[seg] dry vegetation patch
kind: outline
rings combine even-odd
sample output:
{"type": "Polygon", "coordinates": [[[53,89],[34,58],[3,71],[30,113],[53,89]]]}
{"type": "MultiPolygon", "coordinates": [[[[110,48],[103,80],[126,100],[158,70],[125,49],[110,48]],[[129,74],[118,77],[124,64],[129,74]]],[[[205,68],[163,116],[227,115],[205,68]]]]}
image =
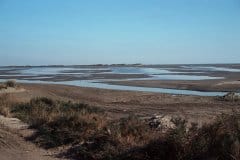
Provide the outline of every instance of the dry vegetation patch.
{"type": "Polygon", "coordinates": [[[30,140],[45,148],[54,148],[62,146],[69,146],[68,150],[65,150],[61,156],[68,156],[72,158],[84,160],[100,160],[104,159],[108,160],[115,159],[124,160],[122,159],[145,160],[160,160],[158,159],[171,160],[208,159],[240,159],[240,115],[237,111],[230,115],[220,115],[213,124],[204,125],[199,129],[195,123],[189,128],[186,120],[179,118],[172,119],[171,122],[174,126],[163,132],[161,129],[152,127],[149,123],[132,114],[129,117],[116,120],[109,119],[105,111],[97,107],[91,106],[85,104],[53,100],[46,97],[35,98],[26,103],[13,103],[8,95],[0,95],[0,106],[5,106],[0,108],[0,112],[16,117],[29,124],[31,128],[38,130],[34,135],[28,138],[30,140]]]}
{"type": "Polygon", "coordinates": [[[14,104],[14,107],[11,108],[11,114],[29,124],[33,128],[37,130],[36,134],[28,138],[41,146],[45,148],[53,148],[61,146],[72,146],[66,153],[66,155],[77,158],[81,157],[85,157],[85,159],[110,159],[131,148],[144,145],[150,140],[155,139],[155,134],[146,123],[135,116],[118,120],[110,120],[104,110],[97,107],[89,106],[85,104],[69,102],[57,101],[45,97],[33,98],[29,103],[14,104]]]}

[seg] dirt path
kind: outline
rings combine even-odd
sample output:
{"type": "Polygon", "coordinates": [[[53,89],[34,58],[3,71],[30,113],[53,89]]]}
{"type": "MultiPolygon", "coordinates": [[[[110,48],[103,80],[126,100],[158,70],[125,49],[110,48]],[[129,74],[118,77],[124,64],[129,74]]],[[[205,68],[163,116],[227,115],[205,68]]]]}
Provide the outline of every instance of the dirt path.
{"type": "Polygon", "coordinates": [[[0,160],[58,160],[61,158],[54,158],[54,152],[53,152],[38,148],[37,146],[32,143],[25,140],[24,138],[30,134],[34,132],[33,131],[28,129],[28,125],[27,125],[23,123],[19,120],[15,118],[8,118],[1,116],[0,117],[0,160]]]}
{"type": "Polygon", "coordinates": [[[0,89],[0,94],[12,93],[16,93],[23,92],[26,90],[22,88],[15,88],[9,87],[5,89],[0,89]]]}

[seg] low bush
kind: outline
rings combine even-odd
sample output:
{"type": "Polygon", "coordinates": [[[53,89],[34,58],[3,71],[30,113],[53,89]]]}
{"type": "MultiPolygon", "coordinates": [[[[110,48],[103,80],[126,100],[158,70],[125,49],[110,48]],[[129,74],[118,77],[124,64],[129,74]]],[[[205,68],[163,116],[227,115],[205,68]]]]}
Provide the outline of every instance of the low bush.
{"type": "Polygon", "coordinates": [[[7,88],[5,84],[0,84],[0,91],[2,89],[6,89],[7,88]]]}
{"type": "Polygon", "coordinates": [[[203,127],[196,129],[194,124],[193,127],[194,129],[187,130],[185,121],[179,120],[178,121],[175,129],[171,129],[165,136],[157,140],[152,141],[148,144],[142,147],[136,149],[130,152],[122,154],[121,159],[149,160],[162,160],[160,159],[169,160],[190,160],[188,159],[197,160],[203,160],[207,159],[216,160],[235,160],[240,159],[240,114],[233,114],[231,115],[220,115],[217,119],[213,124],[205,125],[203,127]]]}
{"type": "Polygon", "coordinates": [[[83,143],[72,148],[67,153],[74,156],[73,157],[81,159],[104,159],[109,160],[114,159],[118,159],[122,153],[132,149],[132,148],[141,146],[145,144],[151,140],[156,136],[145,123],[136,116],[130,115],[129,117],[108,123],[103,129],[97,132],[90,137],[83,143]]]}

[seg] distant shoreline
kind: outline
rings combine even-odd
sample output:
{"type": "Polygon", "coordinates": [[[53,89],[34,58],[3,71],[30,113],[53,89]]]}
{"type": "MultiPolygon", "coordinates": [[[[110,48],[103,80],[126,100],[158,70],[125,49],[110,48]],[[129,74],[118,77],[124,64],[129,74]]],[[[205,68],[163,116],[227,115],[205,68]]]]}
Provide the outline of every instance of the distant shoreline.
{"type": "Polygon", "coordinates": [[[174,66],[191,65],[196,66],[200,65],[204,65],[209,66],[207,65],[216,66],[235,66],[240,68],[240,63],[198,63],[192,64],[188,63],[176,64],[145,64],[138,63],[134,64],[93,64],[77,65],[79,64],[71,65],[6,65],[0,66],[1,67],[92,67],[90,66],[94,67],[105,66],[107,67],[112,66],[122,67],[120,66],[130,66],[128,67],[134,66],[132,67],[136,66],[151,67],[149,66],[156,67],[174,66]]]}

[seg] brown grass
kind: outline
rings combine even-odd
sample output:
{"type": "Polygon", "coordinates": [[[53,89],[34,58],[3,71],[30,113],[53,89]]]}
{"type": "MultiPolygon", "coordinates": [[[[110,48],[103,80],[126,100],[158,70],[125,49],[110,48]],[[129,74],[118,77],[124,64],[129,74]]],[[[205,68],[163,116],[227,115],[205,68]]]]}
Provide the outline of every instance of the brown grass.
{"type": "Polygon", "coordinates": [[[7,87],[16,88],[17,86],[17,84],[15,80],[9,80],[3,83],[0,83],[0,90],[5,89],[9,88],[7,87]]]}

